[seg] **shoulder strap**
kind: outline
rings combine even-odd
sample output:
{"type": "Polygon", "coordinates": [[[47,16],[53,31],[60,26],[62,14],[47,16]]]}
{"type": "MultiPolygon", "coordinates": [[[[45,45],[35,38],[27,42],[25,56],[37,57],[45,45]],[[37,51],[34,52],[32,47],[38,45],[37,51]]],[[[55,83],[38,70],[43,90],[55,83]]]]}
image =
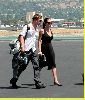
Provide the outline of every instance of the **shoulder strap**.
{"type": "MultiPolygon", "coordinates": [[[[27,38],[28,30],[30,30],[30,28],[27,24],[27,30],[25,35],[24,40],[27,38]]],[[[18,41],[19,39],[21,35],[19,35],[18,37],[18,41]]]]}
{"type": "Polygon", "coordinates": [[[28,38],[27,37],[28,30],[30,30],[30,28],[27,24],[27,31],[25,35],[25,38],[24,39],[28,38]]]}

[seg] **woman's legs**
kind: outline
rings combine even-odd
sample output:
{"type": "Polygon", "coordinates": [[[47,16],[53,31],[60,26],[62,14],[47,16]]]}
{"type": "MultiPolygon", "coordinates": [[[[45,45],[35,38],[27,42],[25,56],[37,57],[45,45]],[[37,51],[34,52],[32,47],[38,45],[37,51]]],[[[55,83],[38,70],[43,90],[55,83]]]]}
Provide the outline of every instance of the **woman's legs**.
{"type": "Polygon", "coordinates": [[[58,81],[57,76],[57,74],[56,67],[52,67],[52,71],[53,77],[54,82],[57,82],[58,81]]]}
{"type": "Polygon", "coordinates": [[[54,85],[63,86],[58,82],[57,75],[56,67],[52,67],[52,71],[54,83],[54,85]]]}

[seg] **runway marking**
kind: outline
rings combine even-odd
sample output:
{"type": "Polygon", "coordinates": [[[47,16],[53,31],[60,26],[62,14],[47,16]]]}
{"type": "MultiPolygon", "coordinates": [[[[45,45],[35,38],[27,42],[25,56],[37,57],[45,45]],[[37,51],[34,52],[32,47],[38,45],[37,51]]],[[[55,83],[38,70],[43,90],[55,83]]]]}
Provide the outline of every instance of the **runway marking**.
{"type": "Polygon", "coordinates": [[[67,46],[83,46],[83,43],[82,45],[80,44],[75,43],[77,44],[73,43],[74,44],[66,43],[61,43],[57,44],[56,42],[56,45],[60,45],[67,46]]]}

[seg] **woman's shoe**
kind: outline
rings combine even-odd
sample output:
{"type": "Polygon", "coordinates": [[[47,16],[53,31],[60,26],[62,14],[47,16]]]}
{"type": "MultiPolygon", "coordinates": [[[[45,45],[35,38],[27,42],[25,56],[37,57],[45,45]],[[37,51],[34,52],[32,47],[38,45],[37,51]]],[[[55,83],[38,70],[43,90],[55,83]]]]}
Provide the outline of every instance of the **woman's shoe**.
{"type": "Polygon", "coordinates": [[[54,81],[54,85],[61,86],[62,86],[62,84],[55,82],[54,81]]]}

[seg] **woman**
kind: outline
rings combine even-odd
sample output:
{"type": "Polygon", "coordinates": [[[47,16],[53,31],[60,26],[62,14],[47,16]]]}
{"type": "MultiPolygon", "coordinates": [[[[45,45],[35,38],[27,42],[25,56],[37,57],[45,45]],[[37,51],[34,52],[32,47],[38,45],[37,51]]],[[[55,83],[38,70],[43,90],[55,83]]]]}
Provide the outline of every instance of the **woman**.
{"type": "Polygon", "coordinates": [[[53,78],[54,82],[54,85],[61,86],[63,86],[58,82],[56,69],[55,58],[55,54],[52,46],[51,41],[53,38],[53,34],[51,30],[51,25],[52,23],[50,18],[45,18],[43,24],[43,29],[40,30],[39,34],[38,45],[39,53],[37,54],[41,55],[44,54],[45,55],[48,67],[48,70],[51,70],[52,69],[53,78]]]}

